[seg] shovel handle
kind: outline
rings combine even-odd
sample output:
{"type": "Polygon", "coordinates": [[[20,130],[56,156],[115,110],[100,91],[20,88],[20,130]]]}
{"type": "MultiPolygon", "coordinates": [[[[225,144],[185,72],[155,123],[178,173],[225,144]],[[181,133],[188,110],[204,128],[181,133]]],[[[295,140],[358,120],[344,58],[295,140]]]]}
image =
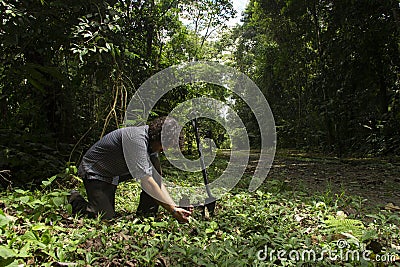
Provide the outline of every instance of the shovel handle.
{"type": "Polygon", "coordinates": [[[208,177],[204,161],[201,144],[200,142],[200,138],[198,129],[198,125],[197,118],[194,118],[192,122],[192,123],[194,130],[197,147],[198,152],[200,161],[203,178],[204,182],[208,197],[210,198],[213,197],[208,184],[209,184],[208,177]]]}

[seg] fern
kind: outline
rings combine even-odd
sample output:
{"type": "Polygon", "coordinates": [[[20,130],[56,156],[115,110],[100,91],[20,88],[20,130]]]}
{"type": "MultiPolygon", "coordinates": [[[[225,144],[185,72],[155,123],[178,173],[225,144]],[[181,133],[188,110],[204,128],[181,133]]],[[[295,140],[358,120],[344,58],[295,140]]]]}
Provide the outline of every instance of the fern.
{"type": "Polygon", "coordinates": [[[360,220],[343,218],[336,218],[333,216],[328,216],[328,220],[324,220],[325,227],[327,228],[328,232],[337,234],[340,233],[350,233],[354,236],[358,238],[361,238],[363,234],[364,229],[365,229],[364,225],[360,220]]]}

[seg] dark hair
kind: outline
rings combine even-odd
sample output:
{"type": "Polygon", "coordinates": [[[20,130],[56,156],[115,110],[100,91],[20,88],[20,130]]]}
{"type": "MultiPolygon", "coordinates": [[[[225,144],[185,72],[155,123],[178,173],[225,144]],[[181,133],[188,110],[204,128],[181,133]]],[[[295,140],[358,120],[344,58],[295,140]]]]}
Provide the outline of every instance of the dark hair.
{"type": "Polygon", "coordinates": [[[155,119],[149,123],[149,141],[152,142],[160,142],[161,144],[161,137],[162,129],[165,128],[164,131],[168,134],[165,138],[164,142],[163,146],[169,147],[173,145],[174,140],[174,136],[178,135],[179,133],[179,146],[182,150],[184,140],[183,131],[178,132],[179,130],[179,126],[178,122],[172,117],[164,116],[155,119]]]}

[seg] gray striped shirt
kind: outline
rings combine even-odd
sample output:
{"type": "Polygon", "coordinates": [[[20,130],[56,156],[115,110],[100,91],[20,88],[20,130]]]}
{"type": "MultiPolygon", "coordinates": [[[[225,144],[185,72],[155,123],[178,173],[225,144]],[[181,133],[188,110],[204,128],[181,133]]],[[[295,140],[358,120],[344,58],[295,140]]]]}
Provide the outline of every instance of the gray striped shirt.
{"type": "Polygon", "coordinates": [[[140,126],[138,127],[129,127],[118,129],[106,135],[92,146],[85,154],[79,167],[79,175],[87,179],[95,179],[107,182],[112,184],[117,185],[120,178],[129,176],[131,175],[138,180],[147,176],[152,176],[152,165],[150,160],[148,138],[148,126],[140,126]]]}

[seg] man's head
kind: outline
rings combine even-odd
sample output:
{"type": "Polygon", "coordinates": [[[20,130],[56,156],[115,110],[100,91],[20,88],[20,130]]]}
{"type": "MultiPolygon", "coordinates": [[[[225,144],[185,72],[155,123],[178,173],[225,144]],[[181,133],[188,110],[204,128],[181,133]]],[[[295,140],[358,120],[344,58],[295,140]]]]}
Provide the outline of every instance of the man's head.
{"type": "Polygon", "coordinates": [[[149,140],[150,144],[160,144],[164,148],[175,147],[179,146],[180,149],[182,149],[184,140],[183,133],[180,129],[178,122],[172,117],[163,116],[155,119],[149,123],[149,140]],[[164,132],[163,143],[161,143],[161,134],[164,127],[164,132]],[[176,138],[177,134],[179,137],[179,143],[174,145],[176,138]]]}

